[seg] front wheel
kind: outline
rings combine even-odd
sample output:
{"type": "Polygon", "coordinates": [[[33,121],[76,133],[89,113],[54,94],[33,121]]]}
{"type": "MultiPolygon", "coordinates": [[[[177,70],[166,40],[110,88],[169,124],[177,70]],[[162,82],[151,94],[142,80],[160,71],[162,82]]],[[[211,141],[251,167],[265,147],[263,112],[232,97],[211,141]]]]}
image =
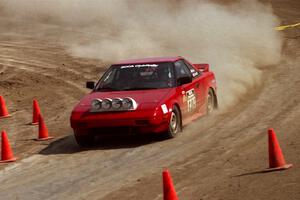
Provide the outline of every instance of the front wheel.
{"type": "Polygon", "coordinates": [[[182,128],[181,117],[179,109],[175,106],[174,106],[172,111],[169,123],[169,127],[167,132],[166,135],[167,138],[173,138],[177,136],[180,131],[181,133],[182,128]]]}

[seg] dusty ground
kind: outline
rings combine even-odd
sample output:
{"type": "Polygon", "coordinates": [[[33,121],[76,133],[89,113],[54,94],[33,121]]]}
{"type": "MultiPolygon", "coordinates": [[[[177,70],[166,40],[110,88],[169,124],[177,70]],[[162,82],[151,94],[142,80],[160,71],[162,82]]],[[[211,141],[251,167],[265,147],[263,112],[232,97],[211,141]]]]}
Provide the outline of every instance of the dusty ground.
{"type": "MultiPolygon", "coordinates": [[[[300,199],[300,122],[300,75],[300,28],[284,31],[285,42],[283,51],[284,57],[280,64],[264,70],[264,79],[262,84],[248,93],[244,100],[225,113],[217,113],[213,116],[201,119],[201,123],[195,123],[185,130],[184,134],[174,140],[160,141],[155,138],[132,138],[116,141],[108,141],[94,149],[88,150],[80,149],[75,142],[68,122],[70,113],[74,105],[88,90],[84,89],[85,81],[95,79],[104,69],[106,65],[98,60],[72,58],[63,46],[58,45],[56,36],[46,38],[42,35],[31,35],[32,28],[21,24],[10,28],[8,20],[1,20],[1,27],[7,27],[0,34],[0,92],[6,99],[12,118],[0,121],[0,130],[7,130],[15,154],[21,158],[17,163],[0,165],[0,199],[150,199],[162,199],[161,173],[164,168],[170,168],[180,200],[182,199],[300,199]],[[274,127],[287,161],[294,164],[294,168],[284,171],[269,173],[252,173],[268,167],[266,131],[268,127],[274,127]],[[31,121],[31,106],[33,97],[38,99],[51,134],[55,136],[56,140],[38,143],[31,140],[37,136],[37,127],[25,125],[31,121]]],[[[275,0],[271,1],[276,13],[284,24],[297,23],[300,19],[300,3],[295,0],[284,1],[275,0]]],[[[66,30],[59,30],[55,27],[45,27],[54,33],[66,30]]]]}

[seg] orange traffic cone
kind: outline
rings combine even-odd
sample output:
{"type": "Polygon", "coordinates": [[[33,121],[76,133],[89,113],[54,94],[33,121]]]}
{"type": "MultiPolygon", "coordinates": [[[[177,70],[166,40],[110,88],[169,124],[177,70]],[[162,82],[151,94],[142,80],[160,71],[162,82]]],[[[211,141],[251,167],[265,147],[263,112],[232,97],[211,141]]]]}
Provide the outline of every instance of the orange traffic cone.
{"type": "Polygon", "coordinates": [[[164,200],[178,200],[178,197],[177,197],[175,189],[173,184],[172,179],[168,170],[164,170],[166,171],[163,171],[163,188],[164,196],[164,200]]]}
{"type": "Polygon", "coordinates": [[[292,164],[286,164],[286,163],[276,136],[275,132],[273,128],[271,128],[268,130],[268,134],[269,152],[269,168],[266,170],[268,171],[283,170],[292,167],[292,164]]]}
{"type": "Polygon", "coordinates": [[[37,125],[39,121],[39,116],[41,113],[40,114],[40,109],[38,103],[38,101],[34,99],[33,102],[33,114],[32,121],[31,125],[37,125]]]}
{"type": "Polygon", "coordinates": [[[3,118],[11,117],[11,115],[9,114],[7,109],[6,106],[4,98],[1,96],[0,97],[0,119],[3,118]]]}
{"type": "Polygon", "coordinates": [[[42,141],[52,139],[53,139],[53,137],[49,137],[48,130],[44,121],[43,117],[42,117],[40,113],[39,118],[39,132],[38,139],[35,140],[42,141]]]}
{"type": "Polygon", "coordinates": [[[4,131],[2,131],[2,136],[1,134],[2,139],[1,154],[1,159],[0,163],[12,162],[16,160],[16,159],[13,155],[13,153],[10,146],[7,136],[6,132],[4,131]]]}

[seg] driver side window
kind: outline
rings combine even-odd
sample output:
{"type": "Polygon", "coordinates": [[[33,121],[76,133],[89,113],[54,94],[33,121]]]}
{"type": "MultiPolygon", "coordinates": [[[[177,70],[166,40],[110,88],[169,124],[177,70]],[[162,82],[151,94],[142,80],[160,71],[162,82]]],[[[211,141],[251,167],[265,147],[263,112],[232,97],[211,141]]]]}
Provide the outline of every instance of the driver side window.
{"type": "Polygon", "coordinates": [[[192,77],[192,75],[190,71],[187,66],[186,66],[182,60],[180,60],[174,63],[175,67],[176,77],[179,78],[188,76],[192,77]]]}

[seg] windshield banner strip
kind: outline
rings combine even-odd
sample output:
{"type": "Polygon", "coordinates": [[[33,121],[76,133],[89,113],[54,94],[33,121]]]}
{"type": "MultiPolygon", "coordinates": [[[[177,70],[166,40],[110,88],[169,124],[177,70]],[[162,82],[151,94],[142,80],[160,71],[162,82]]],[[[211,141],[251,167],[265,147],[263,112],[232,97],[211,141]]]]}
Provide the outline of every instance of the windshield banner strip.
{"type": "Polygon", "coordinates": [[[121,66],[121,69],[129,68],[138,67],[136,68],[147,67],[158,67],[158,65],[156,64],[138,64],[136,65],[127,65],[121,66]]]}

